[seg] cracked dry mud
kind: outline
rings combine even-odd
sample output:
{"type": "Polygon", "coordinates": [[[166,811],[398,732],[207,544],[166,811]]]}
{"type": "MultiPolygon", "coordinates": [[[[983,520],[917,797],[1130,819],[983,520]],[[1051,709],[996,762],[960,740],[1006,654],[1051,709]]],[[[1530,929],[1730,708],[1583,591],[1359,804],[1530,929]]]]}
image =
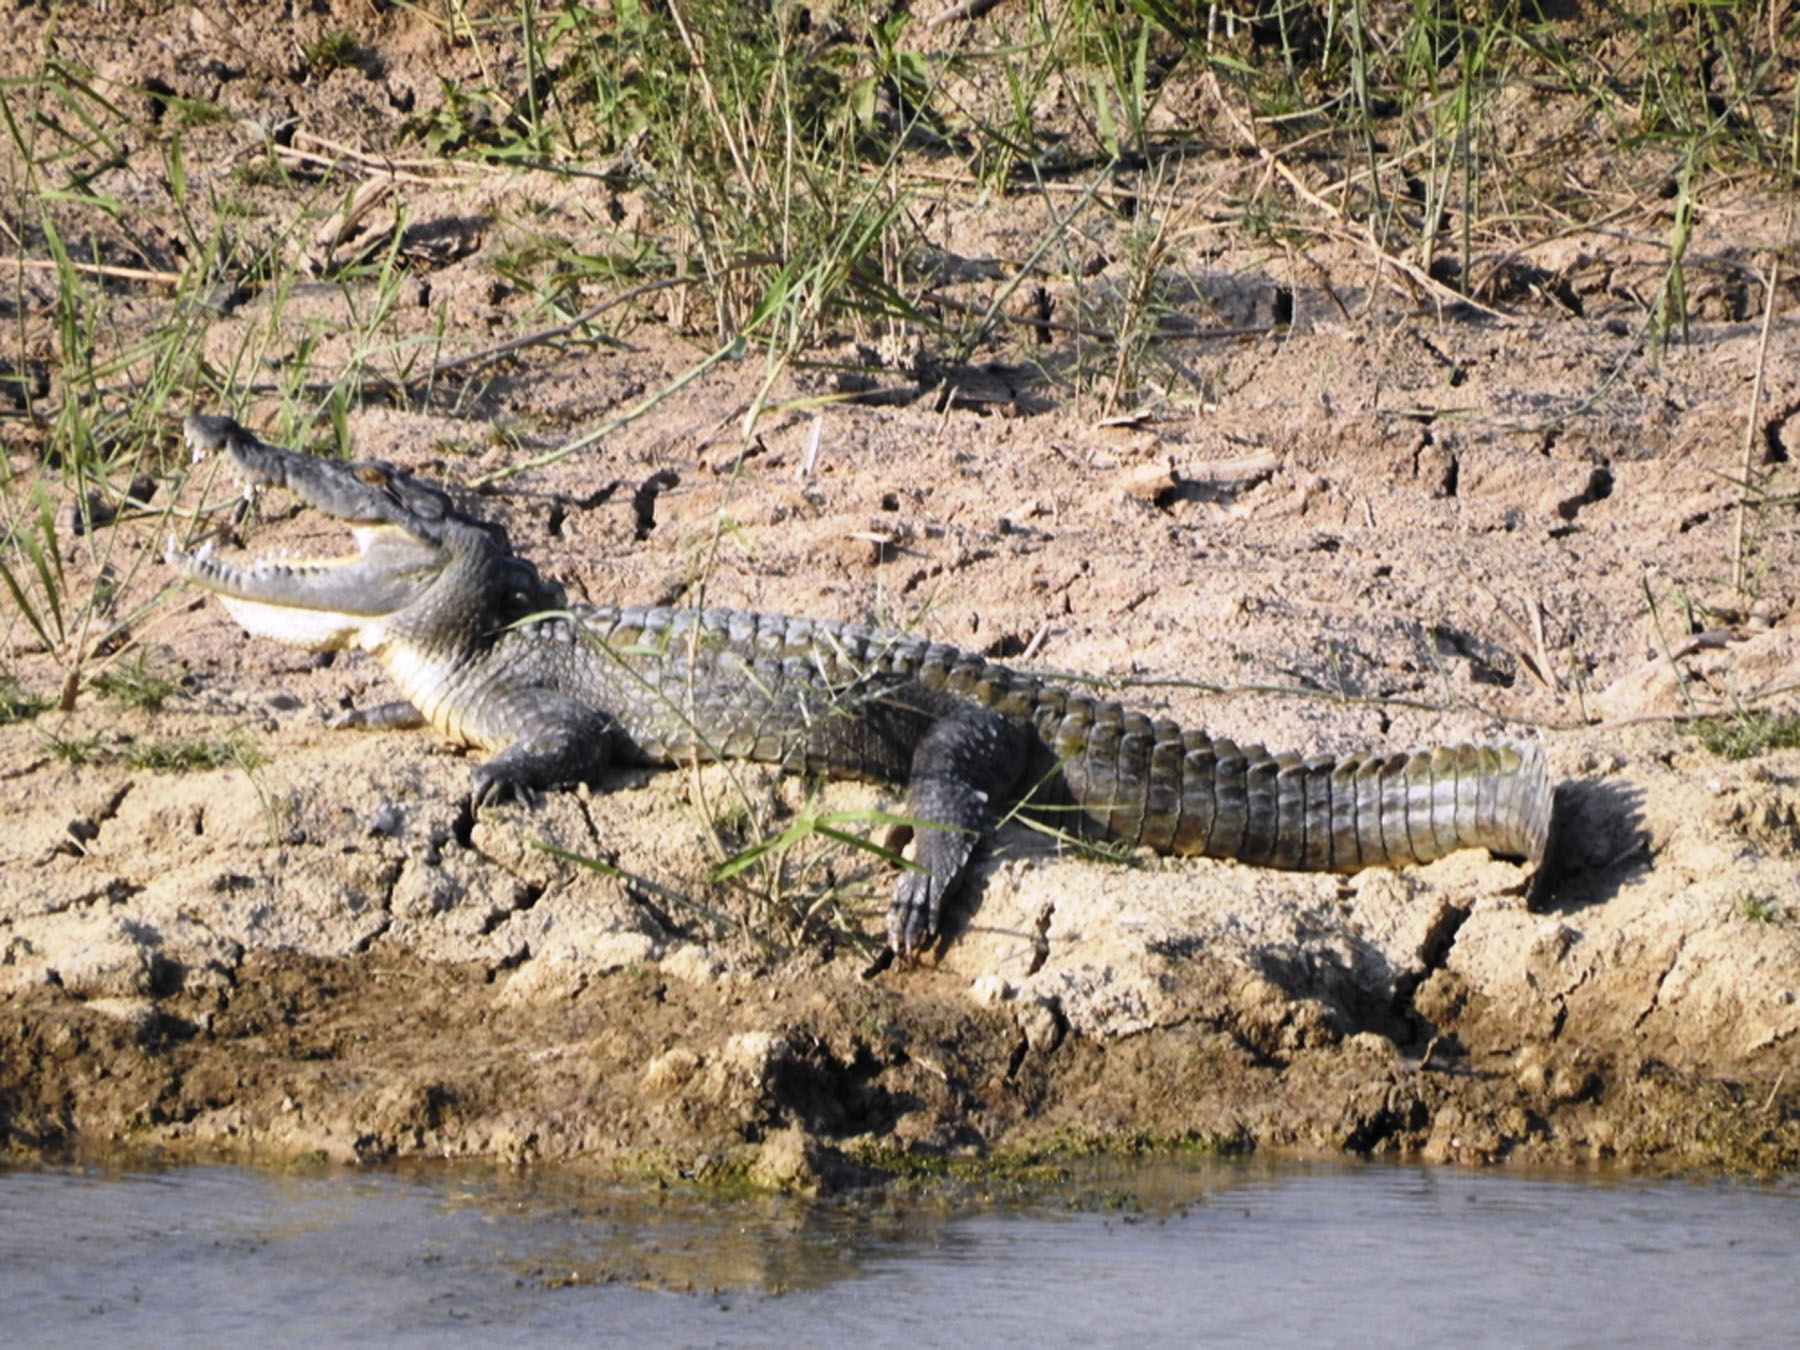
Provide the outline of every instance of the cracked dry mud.
{"type": "MultiPolygon", "coordinates": [[[[1748,521],[1752,594],[1729,587],[1745,417],[1759,345],[1726,268],[1694,268],[1690,341],[1659,358],[1644,344],[1637,298],[1660,276],[1657,250],[1598,233],[1558,239],[1531,261],[1566,281],[1575,309],[1537,289],[1507,297],[1508,322],[1411,310],[1355,248],[1324,242],[1306,260],[1223,235],[1189,265],[1238,297],[1291,296],[1290,330],[1192,345],[1182,357],[1210,391],[1136,425],[1104,425],[1095,404],[1048,383],[945,409],[933,392],[767,417],[740,467],[734,428],[764,375],[759,362],[723,366],[608,442],[483,499],[522,551],[585,598],[707,602],[898,624],[1033,667],[1112,680],[1128,703],[1244,740],[1324,752],[1542,732],[1560,789],[1560,881],[1529,906],[1516,868],[1465,853],[1423,869],[1316,878],[1208,862],[1070,857],[1022,826],[1004,830],[954,910],[952,938],[927,960],[864,978],[891,875],[849,849],[818,850],[782,884],[823,902],[803,935],[780,938],[752,888],[707,881],[716,860],[807,810],[894,803],[874,788],[808,785],[747,767],[618,774],[539,808],[467,811],[468,763],[415,734],[333,733],[329,715],[388,697],[378,669],[254,642],[194,592],[161,603],[132,635],[182,680],[160,710],[125,710],[83,689],[72,711],[0,727],[0,1139],[15,1153],[110,1145],[188,1156],[565,1160],[809,1187],[869,1178],[906,1159],[1161,1140],[1478,1161],[1630,1160],[1680,1166],[1786,1168],[1800,1161],[1800,750],[1729,763],[1697,745],[1672,715],[1752,704],[1794,711],[1800,676],[1793,454],[1800,446],[1800,360],[1793,284],[1780,291],[1757,446],[1773,505],[1748,521]],[[49,755],[44,735],[114,744],[239,734],[267,757],[263,767],[168,774],[49,755]],[[563,862],[540,843],[615,863],[619,876],[563,862]],[[751,934],[717,931],[705,911],[750,917],[751,934]]],[[[582,433],[693,364],[667,310],[627,324],[618,347],[532,350],[451,409],[362,406],[348,420],[356,450],[459,481],[582,433]]],[[[420,290],[391,320],[395,339],[444,329],[448,356],[532,325],[526,296],[494,283],[490,260],[518,228],[513,201],[574,236],[617,204],[604,182],[475,169],[407,189],[412,220],[479,222],[469,250],[419,262],[420,290]]],[[[959,200],[947,205],[943,247],[973,259],[1015,257],[1042,226],[1029,211],[959,200]]],[[[377,146],[394,130],[354,71],[287,93],[314,124],[377,146]]],[[[159,521],[126,519],[101,531],[124,611],[165,585],[159,521]]],[[[1696,256],[1745,259],[1778,237],[1779,210],[1751,201],[1698,222],[1696,256]]],[[[271,498],[247,545],[337,551],[342,531],[271,498]]],[[[203,71],[210,29],[196,21],[136,50],[177,91],[203,71]]],[[[287,323],[319,323],[310,359],[329,365],[346,302],[325,284],[289,295],[287,323]]],[[[222,370],[271,302],[254,294],[208,330],[222,370]]],[[[3,424],[9,466],[28,483],[44,449],[26,422],[3,424]]],[[[26,685],[54,693],[63,671],[10,628],[26,685]]],[[[202,470],[159,480],[185,508],[225,494],[202,470]]],[[[831,391],[829,373],[787,374],[773,403],[831,391]]],[[[229,158],[239,127],[197,130],[189,154],[229,158]]],[[[101,554],[67,536],[69,575],[92,586],[101,554]]],[[[396,45],[383,78],[431,83],[396,45]]],[[[237,412],[266,435],[276,405],[251,398],[237,412]]],[[[1200,286],[1180,294],[1210,324],[1220,303],[1200,286]]],[[[266,188],[272,220],[298,206],[266,188]]]]}

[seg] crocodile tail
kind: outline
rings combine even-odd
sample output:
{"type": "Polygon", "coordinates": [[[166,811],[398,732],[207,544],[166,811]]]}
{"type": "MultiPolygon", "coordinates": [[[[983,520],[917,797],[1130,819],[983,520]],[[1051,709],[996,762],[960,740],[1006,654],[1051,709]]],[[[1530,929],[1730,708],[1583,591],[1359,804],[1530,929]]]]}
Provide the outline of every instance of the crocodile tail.
{"type": "Polygon", "coordinates": [[[1347,872],[1364,868],[1428,862],[1462,848],[1486,848],[1495,855],[1522,859],[1537,868],[1548,846],[1553,791],[1539,744],[1457,745],[1382,755],[1323,756],[1271,755],[1260,747],[1241,748],[1228,741],[1206,741],[1202,747],[1184,744],[1179,813],[1169,845],[1172,852],[1231,858],[1265,867],[1347,872]]]}
{"type": "Polygon", "coordinates": [[[1264,867],[1336,872],[1427,862],[1459,849],[1477,847],[1539,867],[1549,844],[1553,791],[1541,745],[1536,743],[1466,744],[1388,754],[1300,757],[1181,730],[1172,723],[1093,705],[1066,715],[1050,740],[1078,809],[1100,833],[1161,852],[1229,858],[1264,867]]]}

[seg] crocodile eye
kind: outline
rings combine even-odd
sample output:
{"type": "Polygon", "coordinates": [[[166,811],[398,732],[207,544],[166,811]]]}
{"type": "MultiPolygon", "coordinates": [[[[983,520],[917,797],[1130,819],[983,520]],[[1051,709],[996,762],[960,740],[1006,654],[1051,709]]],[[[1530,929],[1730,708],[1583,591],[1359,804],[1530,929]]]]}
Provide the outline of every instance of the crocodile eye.
{"type": "Polygon", "coordinates": [[[389,479],[388,475],[381,467],[371,464],[355,465],[355,474],[362,481],[371,485],[381,487],[387,486],[389,479]]]}

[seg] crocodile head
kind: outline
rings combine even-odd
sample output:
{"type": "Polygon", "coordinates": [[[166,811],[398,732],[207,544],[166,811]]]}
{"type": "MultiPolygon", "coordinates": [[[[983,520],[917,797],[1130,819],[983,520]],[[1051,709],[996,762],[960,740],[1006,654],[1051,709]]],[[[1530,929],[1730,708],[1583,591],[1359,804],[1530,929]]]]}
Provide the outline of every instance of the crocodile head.
{"type": "Polygon", "coordinates": [[[189,414],[183,429],[193,453],[219,452],[252,490],[275,486],[292,492],[309,506],[350,525],[356,551],[337,557],[271,557],[235,562],[215,557],[210,543],[191,553],[170,545],[169,560],[184,578],[211,590],[241,626],[252,634],[318,650],[379,646],[398,615],[466,606],[466,615],[528,612],[561,604],[560,591],[543,583],[530,563],[513,556],[502,528],[461,514],[444,491],[383,460],[342,463],[264,443],[229,417],[189,414]]]}

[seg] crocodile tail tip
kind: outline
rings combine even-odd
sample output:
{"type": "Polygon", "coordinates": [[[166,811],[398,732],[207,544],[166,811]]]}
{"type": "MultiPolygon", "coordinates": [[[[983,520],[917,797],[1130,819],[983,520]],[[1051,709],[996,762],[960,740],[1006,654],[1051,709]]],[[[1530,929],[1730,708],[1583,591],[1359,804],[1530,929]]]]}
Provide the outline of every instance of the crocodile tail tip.
{"type": "Polygon", "coordinates": [[[1518,820],[1524,862],[1532,872],[1525,892],[1529,905],[1543,896],[1553,878],[1556,786],[1551,777],[1542,739],[1534,739],[1513,743],[1521,758],[1518,773],[1522,791],[1518,820]]]}

